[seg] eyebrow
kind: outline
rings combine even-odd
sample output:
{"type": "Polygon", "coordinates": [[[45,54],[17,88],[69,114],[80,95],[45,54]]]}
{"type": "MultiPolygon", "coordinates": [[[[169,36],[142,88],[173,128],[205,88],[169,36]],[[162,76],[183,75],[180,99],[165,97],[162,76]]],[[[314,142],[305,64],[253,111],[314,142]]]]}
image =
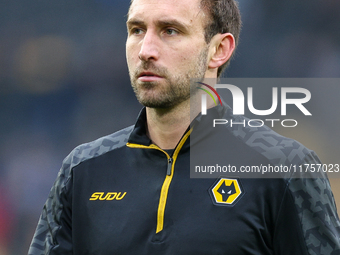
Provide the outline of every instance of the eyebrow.
{"type": "Polygon", "coordinates": [[[186,24],[175,19],[164,19],[166,20],[161,20],[157,22],[160,26],[173,26],[179,28],[181,30],[187,31],[189,26],[189,25],[186,24]]]}
{"type": "MultiPolygon", "coordinates": [[[[159,20],[155,23],[157,23],[157,26],[165,27],[169,26],[173,26],[183,31],[188,31],[189,29],[189,25],[183,23],[175,19],[166,19],[162,20],[159,20]]],[[[146,26],[144,22],[140,20],[136,19],[131,19],[126,22],[128,27],[133,26],[146,26]]]]}
{"type": "Polygon", "coordinates": [[[131,19],[132,20],[128,20],[126,23],[128,27],[131,26],[135,25],[140,26],[144,26],[145,24],[143,21],[131,19]]]}

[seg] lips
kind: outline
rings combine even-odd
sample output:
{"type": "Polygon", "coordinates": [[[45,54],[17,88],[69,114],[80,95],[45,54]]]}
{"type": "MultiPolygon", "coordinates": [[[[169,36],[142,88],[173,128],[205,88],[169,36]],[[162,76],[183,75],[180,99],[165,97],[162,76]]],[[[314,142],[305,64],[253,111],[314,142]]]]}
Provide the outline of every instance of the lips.
{"type": "Polygon", "coordinates": [[[137,76],[139,77],[137,78],[144,77],[157,77],[162,78],[162,77],[152,72],[143,72],[137,76]]]}
{"type": "Polygon", "coordinates": [[[157,73],[149,72],[141,72],[138,76],[138,80],[145,82],[150,82],[159,80],[163,78],[162,76],[155,74],[157,73]]]}

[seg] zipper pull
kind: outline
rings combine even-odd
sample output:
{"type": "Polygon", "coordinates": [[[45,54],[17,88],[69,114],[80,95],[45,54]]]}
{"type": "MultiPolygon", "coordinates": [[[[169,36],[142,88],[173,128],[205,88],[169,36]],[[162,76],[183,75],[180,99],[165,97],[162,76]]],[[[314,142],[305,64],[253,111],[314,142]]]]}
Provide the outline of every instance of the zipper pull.
{"type": "Polygon", "coordinates": [[[173,160],[174,159],[170,158],[168,160],[167,175],[170,176],[171,174],[171,172],[173,160]]]}

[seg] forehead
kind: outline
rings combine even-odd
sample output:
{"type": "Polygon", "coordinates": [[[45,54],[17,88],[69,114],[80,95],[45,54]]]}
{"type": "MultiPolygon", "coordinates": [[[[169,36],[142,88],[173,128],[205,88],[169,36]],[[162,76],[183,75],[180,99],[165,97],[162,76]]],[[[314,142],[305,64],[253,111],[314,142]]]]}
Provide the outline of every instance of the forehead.
{"type": "Polygon", "coordinates": [[[168,19],[176,19],[180,21],[187,22],[193,24],[203,24],[204,14],[200,7],[200,0],[133,0],[129,10],[128,16],[128,20],[133,19],[168,19]]]}

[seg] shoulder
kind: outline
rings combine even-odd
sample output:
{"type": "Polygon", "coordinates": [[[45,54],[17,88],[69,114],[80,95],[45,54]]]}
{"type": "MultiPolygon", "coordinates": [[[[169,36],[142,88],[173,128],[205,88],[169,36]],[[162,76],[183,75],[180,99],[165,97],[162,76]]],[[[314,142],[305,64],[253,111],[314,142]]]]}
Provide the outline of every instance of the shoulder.
{"type": "Polygon", "coordinates": [[[262,122],[257,123],[253,120],[249,122],[250,120],[242,116],[237,116],[233,115],[232,120],[236,123],[246,123],[244,124],[230,125],[227,127],[231,133],[249,147],[258,152],[270,161],[274,165],[286,166],[295,165],[297,166],[306,161],[315,161],[320,162],[315,152],[309,149],[299,142],[293,139],[280,135],[267,126],[262,122]]]}
{"type": "Polygon", "coordinates": [[[128,127],[109,135],[100,138],[90,142],[82,144],[73,149],[68,156],[64,159],[61,170],[59,174],[66,176],[64,177],[70,176],[71,169],[85,161],[102,155],[113,150],[118,149],[122,147],[126,144],[131,133],[133,131],[134,125],[128,127]]]}

